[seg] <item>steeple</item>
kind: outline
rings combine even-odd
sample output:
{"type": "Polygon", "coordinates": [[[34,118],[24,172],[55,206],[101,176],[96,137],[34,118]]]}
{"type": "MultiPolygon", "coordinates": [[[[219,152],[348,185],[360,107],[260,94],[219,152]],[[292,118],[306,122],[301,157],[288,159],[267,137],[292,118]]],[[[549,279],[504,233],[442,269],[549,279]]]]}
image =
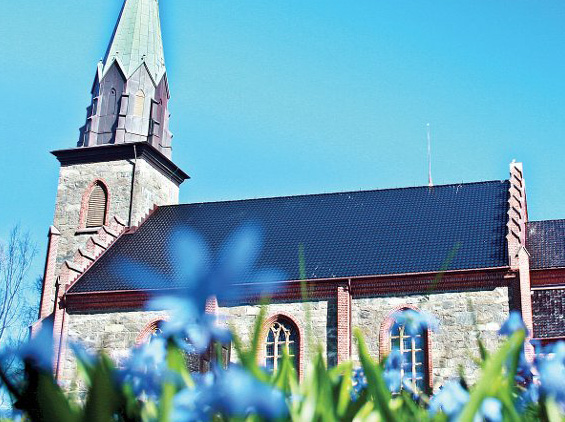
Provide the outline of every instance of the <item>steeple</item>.
{"type": "Polygon", "coordinates": [[[165,72],[165,64],[159,16],[159,6],[157,0],[126,0],[124,4],[103,62],[103,73],[106,73],[114,61],[118,62],[126,77],[130,77],[139,67],[142,63],[146,64],[153,79],[157,82],[161,79],[165,72]]]}
{"type": "Polygon", "coordinates": [[[158,0],[125,0],[103,61],[99,62],[92,90],[92,103],[87,109],[87,120],[81,131],[78,147],[90,147],[99,145],[138,142],[147,142],[169,158],[171,157],[171,134],[168,129],[169,112],[167,107],[169,96],[160,24],[158,0]]]}

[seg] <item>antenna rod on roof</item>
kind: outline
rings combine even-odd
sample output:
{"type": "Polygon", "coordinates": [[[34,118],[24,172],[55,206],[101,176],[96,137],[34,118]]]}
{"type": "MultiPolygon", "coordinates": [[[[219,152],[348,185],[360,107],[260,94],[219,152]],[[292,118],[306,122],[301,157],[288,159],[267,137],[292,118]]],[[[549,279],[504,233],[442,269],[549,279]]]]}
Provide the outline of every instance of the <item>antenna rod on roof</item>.
{"type": "Polygon", "coordinates": [[[428,152],[428,185],[429,187],[433,187],[432,175],[431,158],[431,136],[430,125],[431,124],[427,123],[427,145],[428,149],[427,154],[428,152]]]}

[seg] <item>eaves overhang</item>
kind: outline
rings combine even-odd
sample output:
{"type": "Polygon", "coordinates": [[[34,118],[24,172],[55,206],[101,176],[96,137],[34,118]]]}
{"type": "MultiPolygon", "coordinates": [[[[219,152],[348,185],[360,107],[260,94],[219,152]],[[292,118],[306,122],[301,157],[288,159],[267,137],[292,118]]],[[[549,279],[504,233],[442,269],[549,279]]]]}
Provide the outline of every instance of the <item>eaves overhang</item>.
{"type": "Polygon", "coordinates": [[[52,151],[51,153],[56,157],[62,166],[110,161],[139,158],[144,159],[151,165],[172,181],[178,186],[185,180],[190,179],[189,175],[177,166],[168,158],[155,148],[146,142],[137,142],[133,143],[129,143],[93,146],[52,151]]]}
{"type": "MultiPolygon", "coordinates": [[[[268,283],[272,286],[265,286],[266,283],[247,283],[235,284],[225,298],[219,297],[220,306],[229,306],[260,303],[264,299],[259,292],[272,291],[268,298],[273,302],[279,301],[324,300],[332,298],[336,293],[336,286],[347,285],[353,298],[395,295],[426,294],[483,290],[507,286],[510,282],[506,277],[510,267],[495,267],[469,270],[459,270],[431,273],[416,273],[379,276],[361,276],[346,278],[338,278],[283,281],[268,283]],[[234,301],[233,296],[238,297],[234,301]]],[[[183,290],[176,288],[154,290],[131,290],[65,293],[64,298],[64,305],[69,313],[84,313],[108,310],[143,310],[149,299],[158,296],[183,294],[183,290]]]]}

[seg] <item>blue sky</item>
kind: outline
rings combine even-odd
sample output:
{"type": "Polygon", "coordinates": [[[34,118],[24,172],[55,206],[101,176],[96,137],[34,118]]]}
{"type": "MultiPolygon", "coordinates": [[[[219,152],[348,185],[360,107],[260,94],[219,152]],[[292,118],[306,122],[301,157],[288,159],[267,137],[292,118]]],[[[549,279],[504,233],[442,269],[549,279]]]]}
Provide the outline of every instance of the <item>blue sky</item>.
{"type": "MultiPolygon", "coordinates": [[[[565,189],[560,181],[565,174],[565,1],[489,1],[263,0],[161,0],[161,15],[168,73],[170,82],[174,161],[193,177],[181,187],[181,202],[187,202],[421,185],[427,182],[426,123],[431,123],[433,143],[433,177],[436,184],[505,179],[511,159],[524,162],[530,219],[565,218],[565,189]]],[[[47,228],[52,223],[59,165],[49,151],[75,146],[84,118],[97,61],[104,55],[122,0],[58,0],[54,2],[31,0],[24,2],[5,2],[0,20],[0,87],[4,97],[0,110],[0,165],[3,180],[0,184],[0,239],[18,222],[31,231],[39,246],[38,274],[43,264],[47,228]]]]}

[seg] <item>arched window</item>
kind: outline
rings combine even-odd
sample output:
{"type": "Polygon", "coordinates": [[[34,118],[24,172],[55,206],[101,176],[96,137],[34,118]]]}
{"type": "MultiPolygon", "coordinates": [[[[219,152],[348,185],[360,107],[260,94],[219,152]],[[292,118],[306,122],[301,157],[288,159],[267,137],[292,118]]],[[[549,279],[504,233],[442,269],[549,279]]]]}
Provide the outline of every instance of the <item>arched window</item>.
{"type": "Polygon", "coordinates": [[[118,112],[118,102],[116,90],[113,87],[110,92],[108,110],[110,115],[111,114],[117,114],[118,112]]]}
{"type": "Polygon", "coordinates": [[[155,339],[160,338],[163,334],[162,328],[162,324],[165,322],[161,320],[154,323],[149,334],[148,338],[148,342],[150,343],[155,339]]]}
{"type": "Polygon", "coordinates": [[[418,314],[417,310],[409,308],[403,308],[392,313],[383,324],[381,328],[381,350],[386,356],[393,351],[398,351],[402,359],[402,364],[400,372],[401,379],[400,388],[401,390],[409,386],[413,391],[420,392],[429,392],[430,388],[430,376],[429,335],[428,330],[421,329],[416,331],[407,328],[404,322],[412,317],[417,318],[418,314]],[[404,311],[411,314],[409,318],[399,317],[404,311]]]}
{"type": "Polygon", "coordinates": [[[426,343],[425,339],[426,333],[422,331],[414,335],[410,335],[405,328],[405,326],[395,322],[390,333],[391,350],[398,350],[402,356],[401,379],[401,390],[406,384],[411,386],[412,390],[421,392],[426,391],[427,384],[426,355],[426,343]]]}
{"type": "Polygon", "coordinates": [[[86,221],[86,228],[99,227],[105,224],[107,208],[108,196],[106,189],[100,182],[97,182],[92,189],[88,202],[87,216],[86,221]]]}
{"type": "Polygon", "coordinates": [[[296,369],[299,370],[299,351],[300,341],[298,329],[294,323],[287,318],[280,316],[275,319],[269,326],[265,342],[265,363],[266,369],[270,372],[276,372],[282,361],[284,350],[289,356],[292,360],[296,369]]]}
{"type": "Polygon", "coordinates": [[[144,112],[145,95],[143,91],[142,90],[138,90],[135,95],[134,110],[133,112],[134,116],[142,117],[144,112]]]}

